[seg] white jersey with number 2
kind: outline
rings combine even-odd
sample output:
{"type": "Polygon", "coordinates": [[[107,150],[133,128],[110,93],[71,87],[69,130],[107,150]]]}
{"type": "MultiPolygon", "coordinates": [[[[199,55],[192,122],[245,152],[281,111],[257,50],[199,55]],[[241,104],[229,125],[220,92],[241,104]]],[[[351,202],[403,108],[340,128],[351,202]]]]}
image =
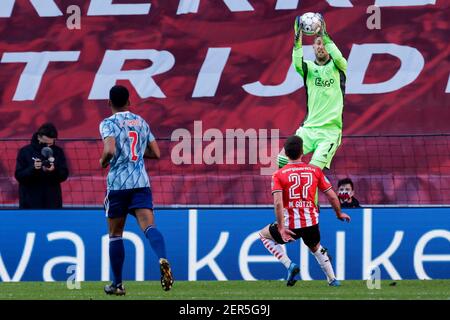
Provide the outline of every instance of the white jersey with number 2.
{"type": "Polygon", "coordinates": [[[109,137],[115,137],[116,152],[110,163],[110,169],[107,178],[107,190],[122,190],[147,187],[150,187],[149,179],[145,169],[144,161],[143,157],[148,143],[155,140],[154,136],[151,132],[148,124],[141,116],[128,111],[115,113],[101,122],[99,128],[102,139],[109,137]]]}

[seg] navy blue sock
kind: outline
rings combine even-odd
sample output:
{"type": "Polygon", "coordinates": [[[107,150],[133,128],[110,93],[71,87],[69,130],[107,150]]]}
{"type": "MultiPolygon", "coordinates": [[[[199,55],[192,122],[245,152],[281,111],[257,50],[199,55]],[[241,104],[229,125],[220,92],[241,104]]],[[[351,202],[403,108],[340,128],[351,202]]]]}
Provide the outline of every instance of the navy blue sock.
{"type": "Polygon", "coordinates": [[[166,251],[164,239],[162,235],[159,231],[155,226],[151,225],[152,226],[148,226],[145,230],[144,233],[150,244],[152,248],[158,257],[158,259],[165,258],[166,258],[166,251]]]}
{"type": "Polygon", "coordinates": [[[110,237],[109,248],[109,252],[110,262],[113,273],[114,280],[112,284],[117,285],[122,283],[122,271],[125,255],[124,246],[122,237],[110,237]]]}

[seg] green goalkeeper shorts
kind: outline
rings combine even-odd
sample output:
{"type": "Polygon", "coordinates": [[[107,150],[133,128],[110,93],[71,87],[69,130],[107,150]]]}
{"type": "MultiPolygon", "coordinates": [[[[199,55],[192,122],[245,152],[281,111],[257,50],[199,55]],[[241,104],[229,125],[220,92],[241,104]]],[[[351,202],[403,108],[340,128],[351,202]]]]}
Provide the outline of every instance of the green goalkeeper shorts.
{"type": "Polygon", "coordinates": [[[319,128],[301,127],[296,131],[296,135],[303,139],[303,153],[306,154],[313,152],[313,154],[310,163],[319,167],[322,169],[325,168],[330,169],[331,162],[335,154],[338,147],[340,146],[342,137],[342,131],[339,129],[329,129],[319,128]]]}

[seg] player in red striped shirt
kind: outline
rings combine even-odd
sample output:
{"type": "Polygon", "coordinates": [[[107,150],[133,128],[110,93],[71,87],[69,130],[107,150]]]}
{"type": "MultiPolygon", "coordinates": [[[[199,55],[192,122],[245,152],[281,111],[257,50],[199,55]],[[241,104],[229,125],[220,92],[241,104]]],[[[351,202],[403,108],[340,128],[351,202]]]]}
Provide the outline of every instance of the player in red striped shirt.
{"type": "Polygon", "coordinates": [[[260,231],[260,238],[266,248],[288,269],[287,286],[293,286],[296,282],[296,276],[300,270],[298,265],[292,262],[281,247],[282,244],[302,238],[304,243],[311,251],[326,275],[329,286],[340,286],[339,282],[336,278],[326,249],[321,246],[320,242],[319,219],[319,210],[315,203],[317,189],[325,193],[339,220],[350,222],[350,216],[342,212],[339,200],[330,183],[319,167],[301,162],[303,146],[301,138],[297,136],[291,136],[286,141],[284,147],[289,163],[281,169],[274,173],[272,180],[272,191],[276,218],[276,222],[268,225],[260,231]]]}

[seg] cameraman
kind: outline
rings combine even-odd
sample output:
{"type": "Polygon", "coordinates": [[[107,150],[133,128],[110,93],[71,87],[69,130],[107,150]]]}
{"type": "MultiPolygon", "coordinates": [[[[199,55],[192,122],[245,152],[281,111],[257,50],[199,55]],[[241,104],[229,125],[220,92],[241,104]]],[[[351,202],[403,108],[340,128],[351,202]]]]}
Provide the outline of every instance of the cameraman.
{"type": "Polygon", "coordinates": [[[63,150],[54,144],[58,135],[56,127],[50,123],[44,123],[33,136],[30,144],[21,148],[17,156],[16,164],[15,177],[19,184],[19,207],[22,209],[53,209],[62,208],[62,196],[60,183],[66,180],[68,176],[68,170],[65,156],[63,150]]]}

